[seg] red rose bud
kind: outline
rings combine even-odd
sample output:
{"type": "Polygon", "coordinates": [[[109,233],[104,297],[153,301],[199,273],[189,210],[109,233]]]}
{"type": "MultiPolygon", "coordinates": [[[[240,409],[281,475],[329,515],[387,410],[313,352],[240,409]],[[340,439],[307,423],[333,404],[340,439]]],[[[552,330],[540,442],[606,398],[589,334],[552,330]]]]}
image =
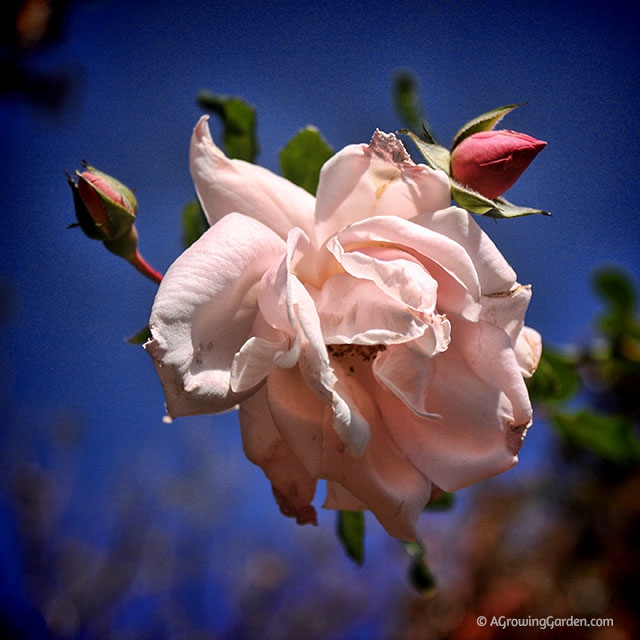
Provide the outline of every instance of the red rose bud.
{"type": "Polygon", "coordinates": [[[474,190],[489,199],[495,199],[508,190],[516,181],[547,143],[524,134],[508,130],[490,130],[476,133],[464,138],[453,150],[451,156],[451,174],[456,181],[474,190]]]}
{"type": "Polygon", "coordinates": [[[85,165],[85,170],[81,174],[76,170],[77,185],[67,173],[68,183],[72,189],[78,224],[89,238],[106,241],[115,239],[128,232],[135,222],[137,207],[137,202],[131,190],[117,180],[89,165],[85,165]]]}

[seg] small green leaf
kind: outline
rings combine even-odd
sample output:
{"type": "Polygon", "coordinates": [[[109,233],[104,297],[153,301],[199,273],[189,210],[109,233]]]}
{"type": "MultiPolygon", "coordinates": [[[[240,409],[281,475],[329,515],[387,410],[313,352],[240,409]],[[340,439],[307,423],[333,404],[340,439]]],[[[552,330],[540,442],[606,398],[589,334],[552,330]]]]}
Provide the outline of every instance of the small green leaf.
{"type": "Polygon", "coordinates": [[[365,523],[363,511],[338,511],[337,531],[338,536],[348,556],[357,564],[362,565],[364,560],[364,543],[365,523]]]}
{"type": "Polygon", "coordinates": [[[419,95],[417,79],[413,74],[407,71],[400,71],[395,76],[393,80],[392,89],[393,102],[396,110],[402,122],[410,129],[418,129],[422,126],[423,118],[419,95]]]}
{"type": "Polygon", "coordinates": [[[452,492],[444,492],[435,500],[431,502],[427,505],[426,510],[431,511],[442,511],[451,509],[455,503],[455,494],[452,492]]]}
{"type": "Polygon", "coordinates": [[[527,380],[527,384],[531,398],[534,402],[549,403],[555,403],[567,400],[573,396],[581,387],[581,379],[577,369],[576,359],[569,354],[566,354],[544,345],[540,362],[533,377],[527,380]]]}
{"type": "Polygon", "coordinates": [[[435,595],[436,589],[436,582],[434,577],[426,562],[426,550],[423,544],[419,542],[403,542],[404,548],[411,558],[411,563],[409,569],[409,578],[412,585],[422,596],[429,597],[435,595]]]}
{"type": "Polygon", "coordinates": [[[633,423],[624,417],[615,415],[602,415],[583,410],[572,414],[557,414],[552,416],[552,423],[562,436],[573,444],[590,449],[603,459],[622,465],[637,464],[640,460],[640,443],[634,431],[633,423]]]}
{"type": "Polygon", "coordinates": [[[529,215],[540,214],[550,216],[548,212],[538,209],[534,209],[515,205],[509,202],[502,197],[491,200],[481,195],[481,194],[462,184],[450,177],[452,198],[456,201],[459,206],[474,214],[483,215],[495,218],[511,218],[529,215]]]}
{"type": "Polygon", "coordinates": [[[149,327],[145,325],[145,327],[132,336],[126,339],[128,343],[134,345],[138,345],[143,344],[148,341],[151,337],[151,332],[149,327]]]}
{"type": "Polygon", "coordinates": [[[609,303],[613,311],[620,315],[627,314],[632,314],[636,304],[636,295],[633,284],[629,278],[620,269],[614,268],[601,268],[596,270],[593,276],[593,287],[595,291],[601,298],[609,303]]]}
{"type": "Polygon", "coordinates": [[[467,137],[477,132],[490,130],[507,114],[523,104],[523,103],[504,106],[485,113],[473,119],[465,124],[455,135],[452,144],[451,151],[463,140],[467,137]]]}
{"type": "Polygon", "coordinates": [[[635,319],[636,293],[632,280],[620,268],[606,268],[602,267],[595,272],[593,278],[593,289],[603,300],[607,305],[607,309],[599,320],[599,326],[604,333],[615,341],[621,340],[624,336],[636,340],[640,339],[640,326],[635,319]]]}
{"type": "Polygon", "coordinates": [[[482,215],[491,215],[497,213],[495,201],[486,198],[479,193],[459,183],[450,177],[451,189],[451,193],[452,197],[457,203],[461,207],[472,213],[482,215]]]}
{"type": "Polygon", "coordinates": [[[206,91],[201,91],[198,95],[197,100],[201,106],[215,114],[221,119],[223,126],[223,141],[228,157],[254,162],[259,150],[256,129],[256,113],[253,107],[240,98],[216,94],[206,91]]]}
{"type": "Polygon", "coordinates": [[[183,209],[182,214],[182,241],[185,248],[192,244],[208,229],[209,225],[199,200],[196,199],[186,204],[183,209]]]}
{"type": "Polygon", "coordinates": [[[494,200],[498,214],[493,217],[507,218],[518,217],[529,215],[534,215],[538,214],[540,215],[551,216],[551,214],[544,210],[520,206],[507,201],[504,197],[500,197],[494,200]]]}
{"type": "Polygon", "coordinates": [[[435,143],[431,137],[426,141],[422,139],[414,133],[406,129],[401,129],[397,133],[409,136],[416,146],[426,161],[427,165],[433,169],[439,169],[448,174],[450,173],[450,152],[444,147],[435,143]]]}
{"type": "Polygon", "coordinates": [[[315,127],[309,126],[302,130],[291,139],[281,151],[279,155],[283,176],[295,184],[303,188],[314,196],[316,192],[321,168],[324,164],[333,154],[333,150],[315,127]]]}

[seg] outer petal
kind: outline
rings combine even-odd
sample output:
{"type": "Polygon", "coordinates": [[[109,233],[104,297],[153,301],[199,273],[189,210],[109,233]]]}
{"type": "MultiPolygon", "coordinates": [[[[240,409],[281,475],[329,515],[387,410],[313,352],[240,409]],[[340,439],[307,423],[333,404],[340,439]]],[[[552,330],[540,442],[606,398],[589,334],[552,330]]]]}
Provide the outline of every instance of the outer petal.
{"type": "Polygon", "coordinates": [[[528,378],[534,374],[538,366],[542,353],[542,339],[540,333],[529,327],[523,327],[523,328],[516,340],[515,349],[516,358],[520,366],[523,377],[528,378]]]}
{"type": "Polygon", "coordinates": [[[374,384],[368,363],[364,369],[369,371],[369,380],[364,385],[353,376],[340,369],[340,382],[349,389],[351,401],[372,426],[372,438],[360,459],[350,455],[332,427],[330,411],[310,392],[297,369],[274,370],[267,380],[267,397],[275,423],[284,440],[310,473],[337,483],[347,490],[347,494],[335,489],[335,484],[329,483],[326,508],[356,508],[362,503],[369,508],[391,535],[403,539],[415,539],[415,525],[420,514],[428,502],[431,494],[431,483],[423,476],[397,447],[383,426],[366,385],[374,384]]]}
{"type": "Polygon", "coordinates": [[[274,423],[266,399],[266,388],[262,387],[255,395],[243,402],[240,408],[240,420],[244,451],[249,460],[261,467],[271,482],[274,494],[283,514],[295,518],[298,524],[317,524],[316,512],[311,503],[315,495],[316,479],[311,477],[283,440],[274,423]]]}
{"type": "Polygon", "coordinates": [[[419,469],[437,485],[447,491],[453,491],[505,471],[517,463],[517,452],[531,420],[531,409],[525,386],[508,337],[504,332],[484,322],[472,323],[458,320],[452,323],[452,341],[449,349],[434,360],[436,369],[426,396],[426,405],[430,411],[442,415],[440,421],[426,420],[419,417],[389,393],[380,388],[377,398],[384,421],[399,447],[419,469]]]}
{"type": "Polygon", "coordinates": [[[458,207],[449,207],[432,213],[427,212],[415,217],[412,221],[436,233],[441,234],[453,240],[463,248],[472,260],[478,277],[482,293],[486,295],[507,292],[511,290],[516,281],[516,274],[489,237],[467,211],[458,207]]]}
{"type": "Polygon", "coordinates": [[[296,226],[304,229],[309,237],[313,237],[313,218],[315,199],[308,192],[262,167],[239,160],[231,160],[213,143],[207,122],[208,116],[203,116],[195,127],[191,141],[190,160],[191,173],[197,193],[208,220],[211,226],[230,212],[240,212],[263,223],[284,239],[291,228],[296,226]]]}
{"type": "Polygon", "coordinates": [[[259,222],[239,214],[230,214],[211,228],[176,260],[165,275],[155,299],[149,323],[152,338],[144,347],[151,355],[164,388],[168,414],[174,417],[228,410],[249,395],[253,390],[235,393],[230,390],[230,370],[235,354],[250,336],[257,310],[256,296],[258,282],[271,263],[278,260],[285,250],[285,244],[276,234],[259,222]]]}
{"type": "Polygon", "coordinates": [[[316,219],[318,244],[320,245],[336,232],[354,222],[378,215],[396,216],[407,219],[424,212],[431,212],[449,206],[451,202],[449,180],[444,172],[433,170],[424,165],[415,165],[400,141],[393,135],[376,131],[369,145],[349,145],[339,152],[325,164],[321,172],[317,193],[316,219]]]}

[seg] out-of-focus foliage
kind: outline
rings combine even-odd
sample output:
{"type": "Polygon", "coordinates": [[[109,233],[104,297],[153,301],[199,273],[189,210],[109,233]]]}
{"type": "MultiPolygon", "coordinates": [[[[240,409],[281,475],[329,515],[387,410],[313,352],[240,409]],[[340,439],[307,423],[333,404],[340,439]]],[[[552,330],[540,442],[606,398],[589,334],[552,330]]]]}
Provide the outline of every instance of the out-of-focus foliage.
{"type": "Polygon", "coordinates": [[[242,99],[218,94],[202,90],[198,96],[198,103],[204,108],[217,115],[223,124],[223,140],[228,157],[253,162],[258,154],[259,148],[256,130],[256,113],[254,108],[242,99]]]}
{"type": "Polygon", "coordinates": [[[320,171],[323,165],[333,154],[333,150],[315,127],[308,126],[293,137],[280,152],[280,162],[283,176],[315,196],[318,184],[320,171]]]}
{"type": "Polygon", "coordinates": [[[593,338],[588,343],[560,349],[545,345],[539,369],[530,381],[529,389],[533,400],[554,426],[559,436],[574,445],[588,449],[603,459],[621,465],[630,465],[640,463],[640,441],[638,435],[640,412],[640,327],[636,307],[636,295],[633,281],[626,273],[614,268],[600,268],[594,273],[593,288],[604,304],[604,310],[595,321],[593,338]]]}
{"type": "Polygon", "coordinates": [[[364,539],[365,527],[364,514],[359,511],[342,511],[338,513],[337,526],[337,534],[348,556],[355,562],[361,565],[364,561],[364,539]]]}
{"type": "Polygon", "coordinates": [[[199,200],[196,199],[189,202],[183,207],[182,216],[182,241],[185,248],[194,243],[208,228],[208,223],[199,200]]]}

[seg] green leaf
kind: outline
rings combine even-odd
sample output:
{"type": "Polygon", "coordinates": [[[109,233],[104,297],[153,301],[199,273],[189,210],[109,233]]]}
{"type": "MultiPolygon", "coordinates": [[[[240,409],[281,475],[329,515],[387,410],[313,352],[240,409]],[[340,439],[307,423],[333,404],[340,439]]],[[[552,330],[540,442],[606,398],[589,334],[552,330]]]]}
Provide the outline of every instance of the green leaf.
{"type": "Polygon", "coordinates": [[[425,128],[425,135],[429,135],[429,140],[425,141],[414,133],[406,129],[400,129],[398,133],[409,136],[417,147],[427,164],[433,169],[440,169],[449,175],[450,171],[450,152],[444,147],[435,143],[428,133],[425,128]]]}
{"type": "Polygon", "coordinates": [[[411,558],[411,563],[409,569],[409,578],[412,585],[420,594],[426,597],[430,597],[434,595],[436,591],[436,581],[426,562],[426,550],[423,544],[419,542],[403,542],[404,548],[411,558]]]}
{"type": "Polygon", "coordinates": [[[550,216],[548,212],[542,210],[519,206],[511,203],[501,197],[494,200],[490,200],[479,193],[460,183],[450,177],[451,189],[452,196],[459,206],[474,214],[483,215],[495,218],[511,218],[529,215],[540,214],[550,216]]]}
{"type": "Polygon", "coordinates": [[[534,402],[549,403],[556,403],[567,400],[573,396],[581,387],[581,379],[577,369],[576,359],[570,355],[566,354],[544,345],[540,362],[536,371],[532,378],[526,380],[531,398],[534,402]]]}
{"type": "Polygon", "coordinates": [[[600,268],[593,274],[593,287],[595,292],[604,300],[609,303],[612,310],[619,315],[629,315],[633,313],[636,303],[636,293],[632,282],[622,270],[615,268],[600,268]]]}
{"type": "Polygon", "coordinates": [[[615,341],[620,340],[624,335],[635,340],[640,339],[640,327],[635,319],[636,293],[632,280],[620,268],[600,268],[593,274],[593,289],[603,300],[607,305],[606,312],[601,316],[599,323],[601,330],[615,341]]]}
{"type": "Polygon", "coordinates": [[[431,511],[443,511],[451,509],[455,503],[455,494],[452,492],[443,492],[437,499],[431,502],[427,505],[426,510],[431,511]]]}
{"type": "Polygon", "coordinates": [[[143,344],[148,341],[151,337],[151,332],[149,327],[145,325],[145,327],[132,336],[126,339],[128,343],[134,345],[138,345],[143,344]]]}
{"type": "Polygon", "coordinates": [[[321,168],[324,164],[333,154],[333,150],[315,127],[308,126],[293,137],[280,152],[279,157],[283,176],[295,184],[303,188],[314,196],[316,192],[321,168]]]}
{"type": "Polygon", "coordinates": [[[413,74],[407,71],[399,71],[393,79],[392,90],[393,104],[402,122],[410,129],[418,129],[422,127],[423,118],[419,95],[417,79],[413,74]]]}
{"type": "Polygon", "coordinates": [[[522,105],[524,103],[518,103],[497,108],[483,114],[466,123],[455,135],[452,144],[451,151],[463,140],[469,136],[477,132],[490,130],[505,116],[510,112],[522,105]]]}
{"type": "Polygon", "coordinates": [[[600,457],[606,460],[622,465],[628,465],[640,462],[640,443],[634,431],[633,423],[624,417],[615,415],[602,415],[583,410],[572,414],[556,414],[551,417],[553,424],[560,434],[570,442],[576,445],[590,449],[600,457]]]}
{"type": "Polygon", "coordinates": [[[337,531],[338,536],[348,556],[357,564],[362,565],[364,560],[364,543],[365,523],[363,511],[338,511],[337,531]]]}
{"type": "Polygon", "coordinates": [[[223,140],[227,155],[232,158],[244,160],[253,163],[259,151],[256,129],[256,113],[253,107],[240,98],[216,94],[206,91],[201,91],[198,95],[197,100],[202,107],[212,112],[221,119],[223,126],[223,140]]]}
{"type": "Polygon", "coordinates": [[[185,248],[192,244],[208,229],[209,225],[199,200],[196,199],[186,204],[183,209],[182,214],[182,241],[185,248]]]}
{"type": "Polygon", "coordinates": [[[551,214],[544,210],[520,206],[513,204],[502,197],[498,197],[494,202],[499,215],[495,215],[494,217],[506,218],[517,217],[540,214],[540,215],[551,216],[551,214]]]}

